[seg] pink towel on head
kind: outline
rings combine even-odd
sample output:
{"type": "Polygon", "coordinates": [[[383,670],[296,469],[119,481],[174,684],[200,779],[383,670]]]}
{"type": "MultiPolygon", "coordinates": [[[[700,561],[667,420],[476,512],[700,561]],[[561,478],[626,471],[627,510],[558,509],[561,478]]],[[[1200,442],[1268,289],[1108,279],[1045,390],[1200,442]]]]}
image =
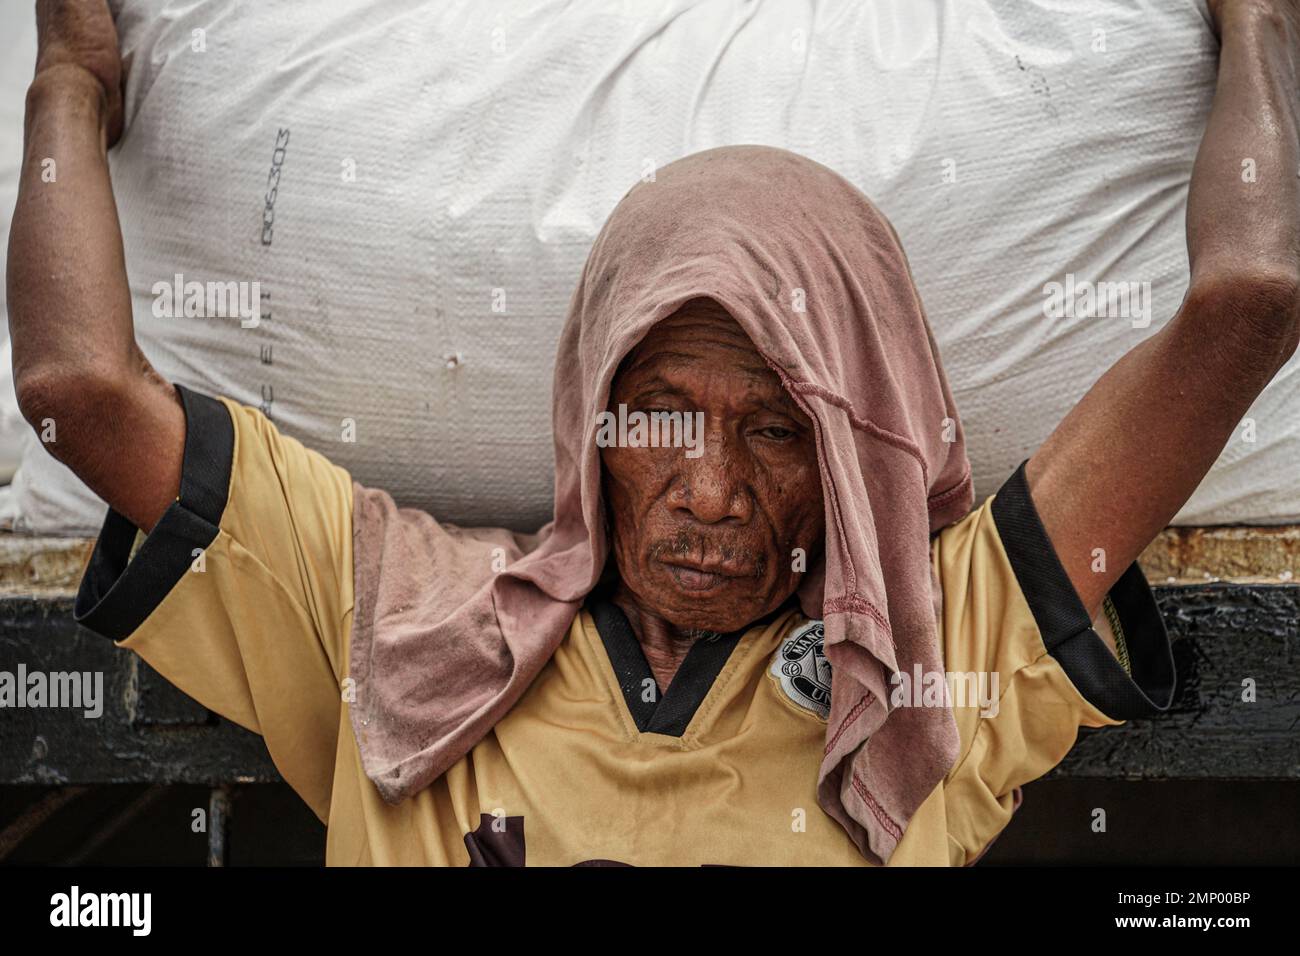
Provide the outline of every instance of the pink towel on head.
{"type": "Polygon", "coordinates": [[[805,577],[798,595],[806,615],[825,620],[826,651],[833,669],[832,704],[817,790],[819,802],[873,862],[887,862],[917,808],[941,781],[957,756],[958,735],[950,707],[890,707],[891,673],[944,671],[938,629],[939,588],[931,575],[929,536],[969,512],[974,494],[957,412],[901,244],[885,216],[851,183],[821,164],[785,150],[745,144],[708,150],[675,161],[624,194],[597,237],[571,302],[557,353],[553,409],[556,462],[555,519],[535,536],[451,528],[418,511],[398,510],[384,492],[357,487],[354,518],[356,589],[350,671],[357,695],[350,712],[365,771],[386,799],[395,803],[427,786],[472,748],[516,702],[558,646],[607,560],[596,424],[620,361],[651,326],[694,298],[713,298],[736,319],[815,424],[826,507],[825,557],[805,577]]]}

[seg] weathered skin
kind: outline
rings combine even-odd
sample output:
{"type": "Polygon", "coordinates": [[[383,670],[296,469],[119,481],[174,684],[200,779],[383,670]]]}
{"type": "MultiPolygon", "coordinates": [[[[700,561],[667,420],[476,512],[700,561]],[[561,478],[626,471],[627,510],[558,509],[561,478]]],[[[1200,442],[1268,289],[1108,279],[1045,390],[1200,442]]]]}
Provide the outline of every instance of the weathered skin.
{"type": "Polygon", "coordinates": [[[621,579],[614,600],[625,610],[661,688],[665,688],[700,631],[736,631],[779,606],[797,588],[801,571],[818,558],[824,531],[823,497],[812,422],[795,404],[738,324],[713,302],[694,302],[655,326],[624,362],[611,388],[610,410],[623,403],[629,411],[704,412],[704,453],[691,459],[683,448],[613,447],[602,449],[612,548],[621,579]],[[804,560],[796,566],[796,549],[803,549],[804,560]]]}

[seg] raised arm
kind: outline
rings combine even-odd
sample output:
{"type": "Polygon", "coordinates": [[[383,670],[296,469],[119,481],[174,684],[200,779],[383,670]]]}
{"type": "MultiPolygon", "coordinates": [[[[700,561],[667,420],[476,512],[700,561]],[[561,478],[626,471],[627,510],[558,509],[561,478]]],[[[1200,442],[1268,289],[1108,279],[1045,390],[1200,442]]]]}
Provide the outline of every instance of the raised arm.
{"type": "Polygon", "coordinates": [[[185,433],[184,413],[173,387],[153,370],[136,345],[121,237],[105,154],[123,128],[117,35],[105,0],[41,0],[37,5],[39,48],[36,72],[27,97],[23,164],[8,253],[7,287],[15,385],[21,412],[46,441],[46,447],[101,497],[139,527],[150,530],[178,493],[185,433]]]}
{"type": "Polygon", "coordinates": [[[1217,86],[1210,117],[1194,166],[1186,214],[1191,279],[1181,308],[1164,328],[1128,352],[1095,383],[1026,465],[1026,478],[1042,523],[1088,613],[1095,618],[1107,591],[1191,496],[1260,392],[1296,351],[1300,333],[1300,0],[1212,0],[1211,11],[1222,41],[1217,86]]]}

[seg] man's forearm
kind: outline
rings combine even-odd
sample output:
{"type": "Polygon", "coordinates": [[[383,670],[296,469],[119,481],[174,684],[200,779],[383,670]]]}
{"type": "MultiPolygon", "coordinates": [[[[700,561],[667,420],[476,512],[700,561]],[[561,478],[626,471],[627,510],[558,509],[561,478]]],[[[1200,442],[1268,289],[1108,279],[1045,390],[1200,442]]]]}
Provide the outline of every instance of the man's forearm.
{"type": "Polygon", "coordinates": [[[1202,279],[1213,279],[1246,269],[1286,276],[1300,272],[1300,70],[1297,65],[1300,55],[1300,14],[1280,12],[1268,4],[1227,0],[1222,5],[1220,28],[1221,46],[1217,87],[1210,116],[1195,163],[1188,197],[1187,232],[1192,287],[1202,279]]]}
{"type": "Polygon", "coordinates": [[[1043,524],[1083,605],[1095,617],[1119,576],[1191,497],[1252,405],[1300,344],[1300,136],[1297,121],[1296,59],[1300,57],[1300,7],[1286,7],[1224,0],[1216,6],[1222,44],[1217,91],[1195,166],[1188,202],[1187,223],[1191,281],[1176,316],[1155,334],[1145,337],[1099,378],[1026,465],[1025,475],[1043,524]],[[1100,570],[1095,563],[1099,550],[1106,557],[1100,570]]]}
{"type": "Polygon", "coordinates": [[[10,238],[7,282],[15,388],[22,413],[41,435],[49,452],[69,467],[97,494],[145,530],[151,528],[178,492],[185,430],[184,416],[173,388],[152,369],[136,345],[122,243],[106,157],[105,91],[97,79],[75,65],[60,65],[36,77],[28,96],[23,167],[10,238]]]}
{"type": "Polygon", "coordinates": [[[119,227],[106,159],[102,89],[93,77],[75,67],[61,67],[35,79],[28,94],[24,154],[19,193],[11,228],[8,267],[8,299],[16,387],[21,395],[25,386],[37,387],[54,372],[65,374],[78,370],[110,379],[137,364],[129,294],[119,227]]]}

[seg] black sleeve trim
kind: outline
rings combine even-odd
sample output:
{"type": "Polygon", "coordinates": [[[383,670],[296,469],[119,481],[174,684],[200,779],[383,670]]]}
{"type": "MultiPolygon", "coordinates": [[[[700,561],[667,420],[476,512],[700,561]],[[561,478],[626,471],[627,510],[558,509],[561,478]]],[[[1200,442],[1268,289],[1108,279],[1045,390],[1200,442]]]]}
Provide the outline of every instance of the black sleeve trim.
{"type": "Polygon", "coordinates": [[[195,549],[206,549],[217,535],[228,498],[234,451],[234,426],[228,411],[218,400],[176,384],[187,422],[179,497],[168,508],[141,545],[133,560],[129,556],[138,530],[131,521],[110,507],[81,582],[74,606],[74,619],[91,631],[118,642],[137,630],[193,564],[195,549]]]}
{"type": "Polygon", "coordinates": [[[1131,678],[1093,628],[1092,622],[1067,575],[1034,507],[1024,474],[1027,458],[997,492],[991,507],[993,520],[1018,582],[1035,619],[1046,647],[1084,697],[1111,719],[1124,720],[1166,712],[1174,696],[1175,672],[1168,634],[1148,582],[1135,560],[1108,592],[1123,628],[1130,656],[1131,678]]]}

